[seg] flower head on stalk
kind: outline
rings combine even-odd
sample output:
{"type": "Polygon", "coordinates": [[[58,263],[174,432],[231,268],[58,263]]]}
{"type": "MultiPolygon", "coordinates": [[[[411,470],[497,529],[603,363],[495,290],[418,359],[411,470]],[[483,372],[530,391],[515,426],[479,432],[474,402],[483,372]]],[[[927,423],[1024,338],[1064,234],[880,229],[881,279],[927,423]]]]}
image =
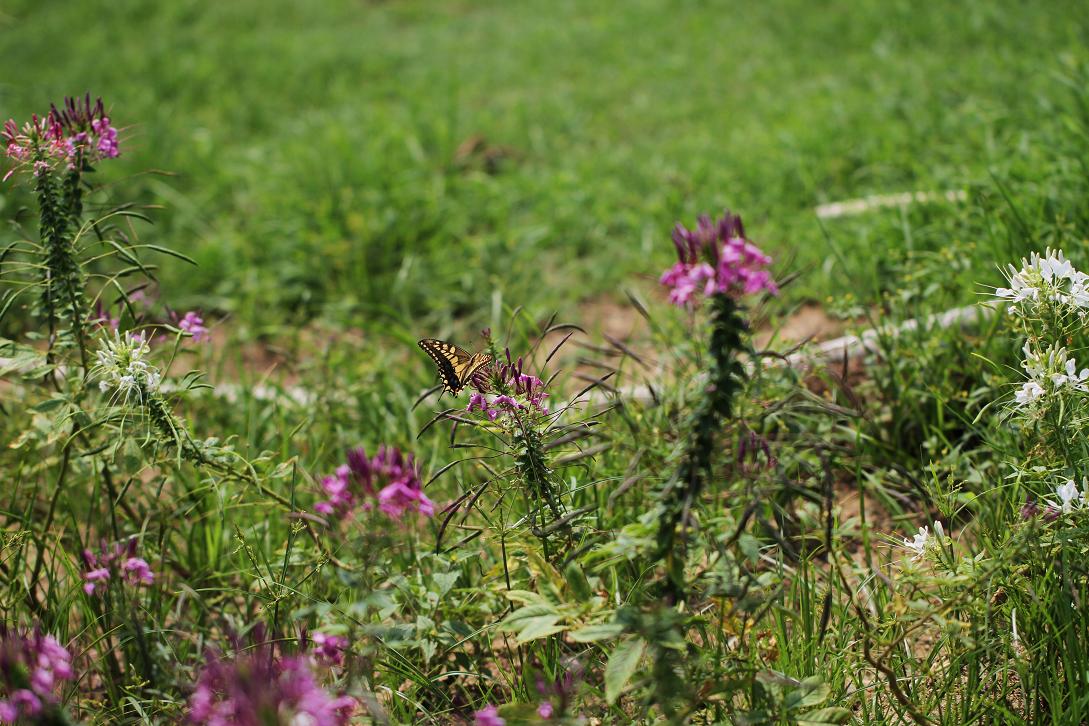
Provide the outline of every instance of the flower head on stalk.
{"type": "Polygon", "coordinates": [[[544,383],[540,378],[524,372],[524,360],[520,357],[514,361],[508,347],[505,351],[506,361],[495,370],[491,384],[485,388],[477,387],[477,391],[471,395],[467,408],[467,412],[481,411],[491,422],[520,411],[537,416],[547,416],[550,410],[544,400],[549,396],[544,389],[544,383]],[[491,395],[486,391],[496,391],[491,395]]]}
{"type": "Polygon", "coordinates": [[[120,581],[132,587],[152,585],[154,581],[154,574],[146,560],[136,556],[137,538],[130,538],[126,545],[116,544],[110,549],[103,542],[97,554],[85,549],[82,556],[86,570],[83,575],[84,583],[83,589],[89,595],[95,594],[99,587],[112,580],[120,581]]]}
{"type": "Polygon", "coordinates": [[[395,447],[381,445],[374,457],[369,457],[362,447],[348,451],[347,463],[337,468],[334,474],[323,478],[321,485],[328,498],[314,506],[319,513],[345,515],[358,508],[372,509],[371,499],[377,499],[378,509],[391,518],[398,519],[407,511],[416,511],[425,516],[434,516],[434,505],[423,492],[416,461],[412,454],[405,454],[395,447]]]}
{"type": "Polygon", "coordinates": [[[1029,377],[1015,393],[1015,402],[1019,408],[1032,410],[1047,402],[1053,396],[1071,392],[1089,393],[1089,369],[1085,368],[1079,370],[1077,360],[1070,356],[1065,347],[1052,346],[1045,350],[1039,350],[1026,342],[1023,349],[1024,357],[1022,365],[1029,377]]]}
{"type": "Polygon", "coordinates": [[[1056,511],[1060,514],[1068,514],[1089,506],[1089,498],[1077,485],[1073,479],[1068,479],[1062,484],[1055,487],[1055,494],[1058,501],[1046,500],[1049,509],[1056,511]]]}
{"type": "Polygon", "coordinates": [[[50,113],[43,117],[34,116],[20,128],[13,119],[5,121],[1,135],[5,149],[5,155],[15,163],[3,178],[4,182],[17,171],[21,169],[29,169],[35,177],[47,172],[67,162],[70,156],[70,152],[60,124],[50,113]]]}
{"type": "MultiPolygon", "coordinates": [[[[319,685],[306,657],[281,657],[269,643],[260,643],[229,660],[214,651],[209,652],[189,702],[188,723],[210,726],[236,724],[243,726],[260,726],[272,722],[282,724],[305,724],[309,726],[341,726],[348,723],[356,706],[355,700],[347,695],[333,696],[319,685]]],[[[259,631],[257,637],[263,637],[263,631],[259,631]]]]}
{"type": "Polygon", "coordinates": [[[69,153],[69,161],[74,162],[77,157],[89,162],[117,157],[120,153],[117,129],[113,127],[105,111],[103,102],[100,97],[92,104],[90,94],[86,94],[82,99],[68,97],[64,98],[63,109],[58,109],[55,104],[51,108],[50,115],[61,126],[69,153]]]}
{"type": "Polygon", "coordinates": [[[130,332],[123,335],[116,330],[103,337],[102,345],[96,354],[96,364],[91,372],[99,379],[100,389],[104,391],[114,390],[126,403],[132,397],[142,401],[147,394],[157,391],[162,377],[158,369],[148,362],[151,351],[143,333],[138,334],[130,332]]]}
{"type": "Polygon", "coordinates": [[[714,223],[708,215],[701,215],[695,228],[690,230],[678,223],[672,236],[679,260],[661,276],[660,283],[670,288],[669,301],[679,306],[693,306],[699,303],[699,296],[730,295],[736,296],[764,291],[776,295],[779,290],[767,268],[773,260],[746,238],[740,217],[726,211],[721,219],[714,223]]]}
{"type": "Polygon", "coordinates": [[[18,169],[27,168],[36,176],[58,168],[76,169],[82,164],[117,157],[120,153],[118,132],[106,114],[102,100],[98,99],[92,104],[89,93],[82,99],[66,98],[61,109],[52,104],[50,112],[41,117],[35,115],[21,127],[11,118],[5,123],[1,134],[6,156],[16,163],[5,176],[5,180],[18,169]]]}
{"type": "Polygon", "coordinates": [[[21,718],[29,721],[55,708],[58,702],[54,690],[58,682],[74,678],[70,654],[57,640],[36,630],[25,632],[0,626],[0,723],[15,723],[21,718]]]}
{"type": "Polygon", "coordinates": [[[1022,259],[1022,266],[1019,270],[1010,264],[1005,272],[1010,287],[995,289],[995,297],[1011,304],[1009,310],[1010,314],[1021,317],[1041,316],[1053,312],[1061,314],[1075,313],[1083,320],[1089,315],[1089,275],[1077,270],[1060,250],[1047,249],[1043,255],[1032,253],[1028,259],[1022,259]]]}

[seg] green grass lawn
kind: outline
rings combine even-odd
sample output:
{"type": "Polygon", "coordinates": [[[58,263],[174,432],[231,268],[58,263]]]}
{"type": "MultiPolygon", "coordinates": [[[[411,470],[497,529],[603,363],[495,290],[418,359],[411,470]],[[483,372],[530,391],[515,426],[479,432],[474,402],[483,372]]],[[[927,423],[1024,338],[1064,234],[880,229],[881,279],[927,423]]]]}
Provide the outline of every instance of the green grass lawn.
{"type": "MultiPolygon", "coordinates": [[[[792,297],[820,299],[849,290],[869,299],[895,282],[881,272],[904,251],[938,249],[953,238],[975,238],[987,225],[944,204],[900,215],[896,210],[822,228],[811,211],[815,204],[863,195],[925,189],[994,190],[993,181],[1048,164],[1045,136],[1067,94],[1058,76],[1084,44],[1078,3],[742,2],[270,2],[249,0],[154,3],[134,0],[47,4],[15,0],[0,14],[0,51],[9,62],[0,93],[0,116],[22,118],[66,94],[90,92],[104,96],[124,134],[122,162],[109,167],[119,198],[153,199],[163,205],[149,236],[198,260],[196,271],[170,264],[162,279],[174,302],[230,312],[244,325],[268,326],[320,315],[369,328],[377,318],[485,321],[495,302],[568,312],[581,301],[653,278],[673,254],[667,235],[673,223],[729,204],[746,218],[751,234],[802,275],[792,297]]],[[[985,267],[1020,250],[985,245],[973,262],[985,267]]],[[[6,216],[28,200],[6,196],[6,216]]]]}

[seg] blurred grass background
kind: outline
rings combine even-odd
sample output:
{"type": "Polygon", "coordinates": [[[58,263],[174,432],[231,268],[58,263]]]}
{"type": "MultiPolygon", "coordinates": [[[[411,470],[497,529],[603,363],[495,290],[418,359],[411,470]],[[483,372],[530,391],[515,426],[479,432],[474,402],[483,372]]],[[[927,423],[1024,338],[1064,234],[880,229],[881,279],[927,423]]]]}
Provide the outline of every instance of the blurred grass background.
{"type": "MultiPolygon", "coordinates": [[[[242,327],[265,330],[318,317],[365,328],[380,320],[427,320],[433,329],[458,319],[483,323],[495,302],[563,312],[643,278],[647,286],[672,257],[668,232],[674,222],[728,205],[743,213],[752,236],[802,275],[791,299],[819,299],[849,291],[871,300],[896,285],[883,271],[898,255],[942,249],[951,239],[983,239],[970,279],[998,278],[995,263],[1023,252],[1017,240],[987,237],[986,190],[1007,189],[1023,203],[1054,198],[1062,178],[1040,171],[1056,162],[1048,145],[1065,96],[1063,68],[1085,57],[1084,6],[1076,2],[719,2],[715,1],[515,2],[209,0],[40,2],[8,0],[0,11],[0,51],[8,61],[0,89],[0,116],[22,119],[66,95],[90,91],[107,99],[115,124],[125,128],[122,160],[101,167],[114,201],[137,199],[164,205],[149,236],[198,260],[198,269],[170,261],[161,277],[172,306],[229,312],[242,327]],[[972,214],[943,204],[822,226],[811,210],[822,201],[916,190],[969,189],[975,202],[972,214]]],[[[3,187],[4,217],[29,202],[3,187]]]]}

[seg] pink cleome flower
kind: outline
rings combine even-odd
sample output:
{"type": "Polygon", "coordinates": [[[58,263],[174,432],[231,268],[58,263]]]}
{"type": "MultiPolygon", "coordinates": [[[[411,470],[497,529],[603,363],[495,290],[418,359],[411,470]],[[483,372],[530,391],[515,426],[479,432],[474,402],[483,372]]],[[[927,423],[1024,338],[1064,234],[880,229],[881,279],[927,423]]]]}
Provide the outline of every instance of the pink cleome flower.
{"type": "Polygon", "coordinates": [[[36,631],[26,632],[0,627],[0,723],[15,723],[21,718],[32,719],[55,707],[57,700],[53,690],[60,681],[73,679],[75,675],[71,665],[71,654],[54,638],[36,631]]]}
{"type": "Polygon", "coordinates": [[[506,720],[499,716],[497,707],[489,704],[483,709],[475,713],[474,718],[474,726],[505,726],[506,720]]]}
{"type": "Polygon", "coordinates": [[[363,447],[348,451],[348,463],[337,468],[334,474],[323,478],[321,484],[328,499],[315,505],[315,511],[325,515],[346,514],[358,508],[368,510],[374,506],[370,500],[375,499],[379,510],[393,519],[400,519],[406,512],[414,511],[424,516],[433,516],[435,511],[433,503],[423,492],[416,462],[411,454],[404,454],[397,448],[382,445],[374,457],[368,457],[363,447]]]}
{"type": "Polygon", "coordinates": [[[181,316],[177,321],[177,325],[180,330],[191,335],[194,342],[198,343],[210,339],[210,333],[209,328],[205,327],[203,318],[195,311],[190,311],[181,316]]]}
{"type": "Polygon", "coordinates": [[[29,168],[35,177],[57,168],[78,169],[84,164],[117,157],[120,153],[117,130],[106,116],[102,100],[98,99],[92,104],[89,93],[82,99],[66,98],[61,110],[55,104],[43,118],[35,115],[20,128],[12,118],[6,122],[0,135],[3,141],[5,155],[16,163],[4,177],[4,181],[20,168],[29,168]]]}
{"type": "Polygon", "coordinates": [[[148,563],[143,559],[136,556],[137,538],[130,538],[126,546],[115,544],[113,548],[108,548],[104,542],[100,547],[100,551],[97,555],[89,550],[83,550],[82,557],[87,568],[83,575],[84,584],[83,589],[87,595],[94,595],[98,588],[116,577],[129,586],[146,586],[154,583],[154,575],[148,563]]]}
{"type": "Polygon", "coordinates": [[[524,361],[521,357],[514,361],[508,348],[505,352],[507,362],[500,366],[495,374],[496,387],[505,392],[491,397],[483,390],[479,390],[471,395],[466,411],[470,413],[480,411],[491,421],[495,421],[501,417],[523,411],[533,415],[547,416],[549,411],[544,399],[549,396],[544,390],[544,383],[540,378],[523,372],[524,361]]]}
{"type": "Polygon", "coordinates": [[[700,217],[695,229],[689,230],[680,224],[676,225],[672,237],[678,256],[678,262],[663,273],[659,282],[670,289],[669,298],[671,303],[681,306],[693,306],[698,303],[698,296],[708,297],[723,294],[739,296],[765,291],[771,294],[778,294],[778,288],[767,268],[773,260],[746,238],[740,217],[727,212],[715,223],[706,214],[700,217]]]}
{"type": "MultiPolygon", "coordinates": [[[[243,650],[231,660],[213,651],[208,652],[206,664],[199,675],[189,702],[188,723],[206,726],[222,726],[237,724],[257,726],[266,723],[269,714],[276,714],[279,723],[315,726],[343,726],[349,723],[357,702],[350,696],[329,694],[316,680],[306,657],[282,657],[267,642],[259,642],[257,646],[243,650]]],[[[259,629],[255,636],[260,641],[265,633],[259,629]]]]}

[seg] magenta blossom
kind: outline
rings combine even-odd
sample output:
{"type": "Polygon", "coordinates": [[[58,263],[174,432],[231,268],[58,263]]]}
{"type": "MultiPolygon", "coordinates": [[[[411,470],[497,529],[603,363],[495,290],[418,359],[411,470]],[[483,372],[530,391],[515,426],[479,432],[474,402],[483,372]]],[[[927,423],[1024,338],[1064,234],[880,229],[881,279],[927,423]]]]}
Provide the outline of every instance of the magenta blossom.
{"type": "Polygon", "coordinates": [[[773,260],[746,238],[740,217],[727,212],[715,223],[706,215],[701,216],[695,229],[690,230],[677,223],[672,236],[678,255],[678,262],[661,275],[660,282],[670,289],[669,298],[672,303],[681,306],[693,306],[698,304],[699,296],[708,297],[721,294],[737,296],[765,291],[771,294],[778,294],[778,288],[767,269],[773,260]]]}
{"type": "Polygon", "coordinates": [[[100,586],[115,578],[131,587],[153,585],[154,575],[147,561],[136,556],[137,538],[130,538],[125,546],[118,544],[109,549],[104,542],[100,547],[100,551],[97,555],[89,550],[83,550],[82,556],[87,569],[83,575],[84,584],[83,589],[89,595],[95,594],[100,586]]]}
{"type": "Polygon", "coordinates": [[[509,349],[505,351],[507,362],[500,366],[495,373],[494,384],[497,394],[490,397],[483,390],[479,390],[471,395],[467,408],[467,412],[479,411],[485,414],[490,421],[495,421],[502,416],[522,412],[526,412],[535,415],[548,415],[549,411],[544,399],[549,396],[544,390],[544,383],[540,378],[523,372],[524,362],[522,358],[513,361],[509,349]]]}
{"type": "Polygon", "coordinates": [[[382,445],[374,457],[368,457],[364,449],[359,448],[349,451],[347,457],[348,463],[338,468],[334,475],[323,478],[322,487],[329,499],[315,505],[316,512],[327,515],[336,514],[345,515],[357,508],[367,510],[373,507],[371,499],[377,499],[378,509],[391,518],[398,519],[407,511],[415,511],[424,516],[433,516],[435,510],[432,502],[423,492],[416,461],[411,454],[404,454],[397,448],[382,445]]]}
{"type": "Polygon", "coordinates": [[[5,182],[19,168],[29,168],[36,177],[67,161],[70,153],[61,125],[50,113],[42,119],[35,115],[21,129],[12,118],[5,122],[0,136],[3,140],[6,156],[16,163],[4,177],[5,182]]]}
{"type": "Polygon", "coordinates": [[[177,319],[177,327],[182,331],[191,335],[194,342],[198,343],[210,339],[210,333],[209,328],[205,327],[203,318],[195,311],[190,311],[177,319]]]}
{"type": "Polygon", "coordinates": [[[117,129],[112,126],[100,97],[92,104],[90,94],[86,94],[82,99],[68,97],[64,99],[63,109],[58,109],[55,105],[51,107],[50,115],[62,128],[66,145],[68,149],[70,162],[79,157],[88,162],[116,158],[120,153],[117,129]]]}
{"type": "MultiPolygon", "coordinates": [[[[348,695],[331,695],[318,684],[306,657],[280,657],[269,643],[261,643],[229,660],[212,651],[208,655],[189,702],[188,723],[206,726],[264,726],[269,723],[290,724],[306,724],[310,726],[343,726],[348,724],[357,702],[348,695]]],[[[263,629],[256,634],[259,640],[263,637],[263,629]]]]}
{"type": "Polygon", "coordinates": [[[343,636],[331,635],[320,632],[313,632],[310,637],[314,645],[311,654],[318,664],[329,666],[341,666],[344,662],[344,653],[349,644],[347,638],[343,636]]]}
{"type": "Polygon", "coordinates": [[[0,627],[0,716],[0,723],[16,723],[21,717],[29,720],[57,710],[57,701],[54,690],[59,681],[74,679],[70,653],[54,638],[36,631],[22,632],[0,627]]]}
{"type": "Polygon", "coordinates": [[[82,99],[65,98],[64,109],[58,109],[54,104],[44,118],[34,115],[21,129],[13,119],[6,121],[1,135],[7,156],[17,163],[5,176],[5,180],[18,169],[24,167],[31,169],[35,177],[57,168],[81,169],[83,164],[116,157],[120,154],[117,129],[112,126],[100,98],[92,105],[89,94],[82,99]]]}
{"type": "Polygon", "coordinates": [[[505,726],[506,720],[499,716],[497,707],[489,704],[483,709],[475,713],[474,726],[505,726]]]}

